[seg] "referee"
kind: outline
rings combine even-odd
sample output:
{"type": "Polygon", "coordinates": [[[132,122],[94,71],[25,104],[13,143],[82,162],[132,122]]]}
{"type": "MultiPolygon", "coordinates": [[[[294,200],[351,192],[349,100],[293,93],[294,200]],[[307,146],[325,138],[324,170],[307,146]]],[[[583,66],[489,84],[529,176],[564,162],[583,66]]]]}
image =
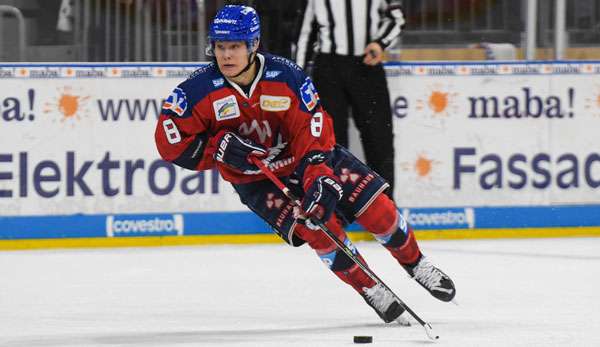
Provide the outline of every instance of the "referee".
{"type": "Polygon", "coordinates": [[[394,152],[392,118],[387,82],[382,64],[383,52],[401,32],[401,28],[405,21],[401,8],[401,1],[395,0],[304,0],[301,26],[296,46],[296,63],[305,68],[309,60],[314,59],[312,75],[324,107],[334,120],[334,130],[338,144],[348,148],[348,125],[349,109],[359,131],[367,164],[391,184],[386,194],[393,199],[394,175],[394,152]]]}

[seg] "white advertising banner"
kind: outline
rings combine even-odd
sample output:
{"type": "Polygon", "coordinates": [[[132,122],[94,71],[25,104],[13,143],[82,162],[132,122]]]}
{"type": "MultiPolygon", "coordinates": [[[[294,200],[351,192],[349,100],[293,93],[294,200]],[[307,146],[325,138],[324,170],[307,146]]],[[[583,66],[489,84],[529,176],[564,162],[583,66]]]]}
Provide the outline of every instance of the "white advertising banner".
{"type": "Polygon", "coordinates": [[[0,151],[0,215],[47,215],[119,213],[201,211],[205,212],[246,210],[231,187],[210,172],[199,173],[175,167],[160,160],[154,141],[154,130],[163,99],[197,67],[185,66],[29,66],[3,67],[0,71],[0,136],[2,140],[0,151]]]}
{"type": "Polygon", "coordinates": [[[590,63],[542,64],[402,64],[388,66],[387,70],[394,120],[397,179],[396,198],[400,205],[410,207],[563,205],[600,203],[600,70],[598,65],[590,63]]]}
{"type": "MultiPolygon", "coordinates": [[[[456,64],[389,64],[387,68],[394,119],[396,151],[396,199],[401,207],[511,206],[600,203],[600,64],[456,64]]],[[[78,214],[213,212],[247,211],[229,185],[212,172],[198,173],[174,167],[160,160],[154,144],[155,123],[162,99],[196,67],[172,64],[167,65],[0,65],[0,216],[72,215],[78,214]]]]}

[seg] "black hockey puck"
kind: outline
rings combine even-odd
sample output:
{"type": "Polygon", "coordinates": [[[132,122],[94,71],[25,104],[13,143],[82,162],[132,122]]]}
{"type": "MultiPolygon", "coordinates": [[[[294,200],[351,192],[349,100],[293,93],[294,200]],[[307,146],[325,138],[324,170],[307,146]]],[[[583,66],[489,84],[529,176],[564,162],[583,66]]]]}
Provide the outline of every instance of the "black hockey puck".
{"type": "Polygon", "coordinates": [[[371,336],[354,336],[353,340],[355,344],[356,343],[372,343],[373,341],[373,337],[371,336]]]}

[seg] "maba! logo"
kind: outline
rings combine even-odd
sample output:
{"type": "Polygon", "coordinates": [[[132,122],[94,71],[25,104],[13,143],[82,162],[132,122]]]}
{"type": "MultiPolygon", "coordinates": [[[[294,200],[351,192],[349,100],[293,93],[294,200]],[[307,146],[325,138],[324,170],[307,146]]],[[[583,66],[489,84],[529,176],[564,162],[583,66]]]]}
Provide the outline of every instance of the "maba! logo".
{"type": "Polygon", "coordinates": [[[451,86],[444,86],[436,84],[428,88],[428,92],[421,98],[416,100],[417,104],[416,109],[420,111],[428,110],[432,112],[432,117],[447,117],[458,112],[458,107],[457,101],[459,93],[451,92],[451,86]]]}
{"type": "Polygon", "coordinates": [[[57,90],[58,96],[49,102],[45,102],[43,112],[47,114],[57,113],[61,115],[60,122],[72,122],[75,120],[81,120],[81,117],[89,115],[89,109],[87,108],[90,96],[86,96],[81,92],[74,92],[71,87],[66,86],[57,90]]]}

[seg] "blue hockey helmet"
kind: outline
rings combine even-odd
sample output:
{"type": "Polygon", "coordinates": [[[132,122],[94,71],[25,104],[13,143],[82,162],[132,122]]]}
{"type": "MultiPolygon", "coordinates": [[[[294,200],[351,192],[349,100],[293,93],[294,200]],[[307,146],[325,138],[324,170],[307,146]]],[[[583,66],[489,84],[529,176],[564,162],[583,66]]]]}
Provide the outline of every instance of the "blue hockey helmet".
{"type": "Polygon", "coordinates": [[[212,49],[215,41],[242,41],[246,42],[247,47],[250,53],[256,42],[260,37],[260,23],[258,14],[252,7],[240,5],[226,5],[217,13],[210,26],[208,36],[210,48],[212,49]]]}

